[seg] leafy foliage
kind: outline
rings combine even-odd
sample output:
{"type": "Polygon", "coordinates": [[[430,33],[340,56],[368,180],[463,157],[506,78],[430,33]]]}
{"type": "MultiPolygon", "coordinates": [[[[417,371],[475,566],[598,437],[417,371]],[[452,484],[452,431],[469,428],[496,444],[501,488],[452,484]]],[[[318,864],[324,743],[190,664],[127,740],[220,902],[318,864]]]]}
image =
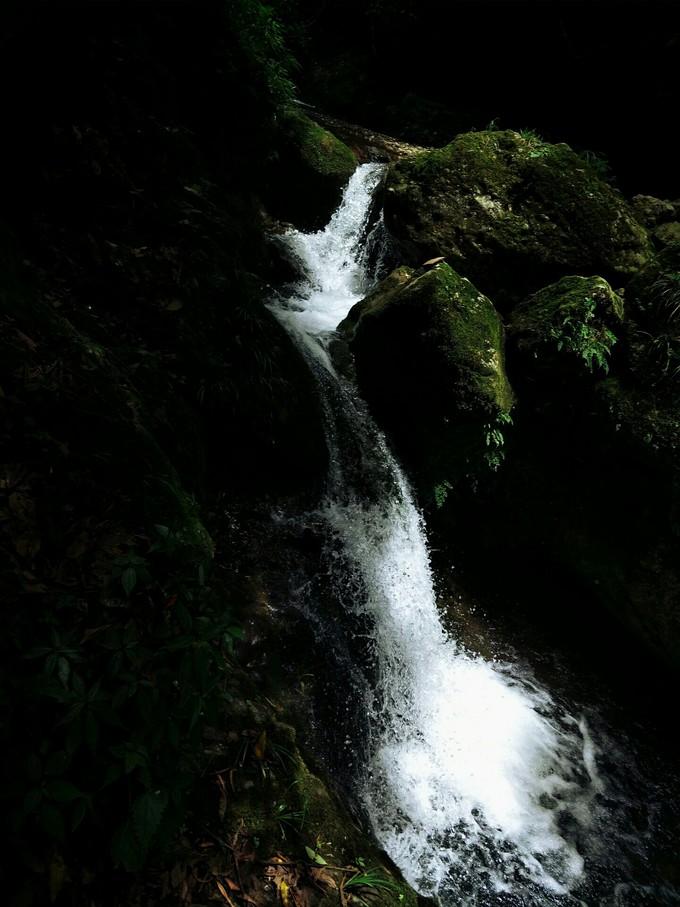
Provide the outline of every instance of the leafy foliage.
{"type": "Polygon", "coordinates": [[[588,166],[598,178],[607,182],[611,183],[615,182],[614,175],[608,158],[600,152],[586,149],[579,153],[588,166]]]}
{"type": "Polygon", "coordinates": [[[661,272],[648,288],[647,299],[649,310],[646,318],[655,328],[654,333],[642,332],[644,356],[646,362],[648,378],[654,383],[672,385],[680,376],[680,272],[670,270],[661,272]]]}
{"type": "Polygon", "coordinates": [[[484,453],[484,458],[489,468],[493,471],[497,471],[502,464],[505,457],[505,453],[504,448],[505,444],[504,427],[512,425],[513,420],[511,414],[507,412],[499,412],[493,423],[487,423],[484,427],[484,433],[486,449],[484,453]]]}
{"type": "Polygon", "coordinates": [[[435,504],[437,508],[443,507],[453,486],[447,479],[434,486],[433,493],[435,504]]]}
{"type": "Polygon", "coordinates": [[[591,371],[597,366],[607,373],[609,369],[609,356],[617,338],[610,328],[596,320],[597,302],[591,295],[583,298],[583,306],[581,312],[574,312],[567,310],[560,324],[549,326],[549,332],[556,344],[559,351],[564,349],[579,356],[591,371]]]}
{"type": "Polygon", "coordinates": [[[359,888],[364,887],[376,889],[382,889],[396,893],[400,893],[401,887],[397,882],[386,875],[384,871],[377,868],[365,868],[359,870],[344,883],[344,889],[359,888]]]}
{"type": "Polygon", "coordinates": [[[557,355],[567,370],[578,362],[580,371],[593,372],[597,369],[608,374],[612,350],[618,339],[612,328],[620,329],[624,310],[622,299],[603,278],[572,276],[565,277],[535,293],[513,311],[510,323],[510,333],[516,338],[518,347],[538,365],[554,361],[557,355]]]}
{"type": "Polygon", "coordinates": [[[543,144],[544,142],[543,138],[535,129],[529,128],[523,128],[518,131],[519,135],[526,141],[530,143],[543,144]]]}
{"type": "Polygon", "coordinates": [[[655,302],[658,316],[669,325],[680,327],[680,272],[672,271],[661,273],[651,286],[650,291],[655,302]]]}
{"type": "Polygon", "coordinates": [[[284,28],[273,7],[257,0],[227,0],[226,9],[228,23],[236,36],[243,56],[251,72],[259,78],[268,91],[270,100],[275,105],[282,105],[291,99],[294,93],[294,85],[291,79],[291,73],[295,67],[295,61],[286,46],[284,28]]]}
{"type": "Polygon", "coordinates": [[[155,539],[143,555],[131,553],[116,560],[104,601],[84,607],[64,596],[54,614],[45,613],[34,629],[35,645],[24,654],[22,672],[4,680],[4,701],[14,701],[13,713],[23,713],[23,725],[34,730],[24,741],[13,741],[10,790],[4,792],[12,804],[11,819],[16,835],[47,844],[80,848],[81,854],[105,847],[119,865],[128,870],[140,869],[151,852],[167,843],[184,819],[187,798],[201,773],[203,730],[208,723],[219,723],[223,712],[233,644],[242,635],[209,584],[208,564],[168,575],[168,560],[173,554],[175,538],[167,527],[158,526],[155,539]]]}

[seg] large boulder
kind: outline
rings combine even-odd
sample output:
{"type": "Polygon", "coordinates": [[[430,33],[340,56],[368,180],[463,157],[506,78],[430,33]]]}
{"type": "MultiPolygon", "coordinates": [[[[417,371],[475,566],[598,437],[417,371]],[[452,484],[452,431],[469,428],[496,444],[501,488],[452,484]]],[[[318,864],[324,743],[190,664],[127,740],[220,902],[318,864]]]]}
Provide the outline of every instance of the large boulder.
{"type": "Polygon", "coordinates": [[[355,306],[339,329],[350,337],[360,389],[380,422],[387,430],[413,472],[425,498],[433,494],[440,499],[447,489],[464,476],[498,464],[503,441],[502,427],[507,424],[514,399],[504,368],[504,334],[501,320],[491,301],[444,262],[428,270],[414,271],[403,266],[389,276],[369,297],[355,306]]]}
{"type": "Polygon", "coordinates": [[[351,149],[332,133],[297,109],[291,109],[281,118],[277,152],[269,168],[265,198],[265,204],[272,215],[305,230],[317,230],[325,225],[340,202],[344,188],[357,166],[357,160],[351,149]]]}
{"type": "Polygon", "coordinates": [[[387,225],[399,244],[407,262],[415,264],[439,255],[504,306],[569,273],[598,273],[617,283],[636,273],[650,257],[651,247],[645,230],[633,216],[623,197],[601,178],[591,164],[563,144],[547,144],[531,133],[520,134],[512,131],[485,131],[460,135],[444,148],[427,151],[391,165],[387,180],[385,210],[387,225]]]}

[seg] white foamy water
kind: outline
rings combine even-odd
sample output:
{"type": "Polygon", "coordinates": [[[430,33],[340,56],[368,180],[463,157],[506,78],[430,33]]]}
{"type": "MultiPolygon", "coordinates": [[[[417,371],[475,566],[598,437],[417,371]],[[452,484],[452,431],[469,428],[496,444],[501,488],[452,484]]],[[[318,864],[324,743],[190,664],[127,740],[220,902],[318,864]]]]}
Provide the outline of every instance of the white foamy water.
{"type": "Polygon", "coordinates": [[[290,255],[299,266],[304,275],[293,296],[283,302],[277,311],[288,325],[297,331],[317,336],[333,331],[347,314],[350,308],[364,296],[371,285],[367,262],[367,248],[370,244],[369,233],[369,217],[373,196],[383,177],[384,167],[378,164],[365,164],[358,168],[347,187],[341,205],[323,230],[309,234],[291,230],[282,238],[290,255]]]}
{"type": "Polygon", "coordinates": [[[569,891],[583,876],[584,862],[576,842],[586,836],[592,820],[592,802],[605,789],[597,769],[598,753],[583,716],[572,717],[516,666],[486,661],[465,651],[445,630],[438,614],[424,526],[406,479],[354,390],[335,375],[326,350],[333,330],[371,286],[366,249],[372,198],[383,176],[380,164],[360,165],[350,182],[341,205],[325,229],[312,235],[291,231],[282,238],[305,275],[287,298],[276,303],[274,310],[312,358],[324,394],[332,469],[322,515],[333,543],[343,552],[338,561],[338,591],[345,607],[371,626],[373,688],[365,694],[371,724],[368,757],[356,784],[377,838],[408,879],[422,893],[439,895],[444,904],[484,904],[505,891],[519,894],[521,904],[548,903],[569,891]],[[347,436],[355,453],[350,457],[344,446],[347,436]],[[367,480],[375,493],[365,495],[367,480]]]}

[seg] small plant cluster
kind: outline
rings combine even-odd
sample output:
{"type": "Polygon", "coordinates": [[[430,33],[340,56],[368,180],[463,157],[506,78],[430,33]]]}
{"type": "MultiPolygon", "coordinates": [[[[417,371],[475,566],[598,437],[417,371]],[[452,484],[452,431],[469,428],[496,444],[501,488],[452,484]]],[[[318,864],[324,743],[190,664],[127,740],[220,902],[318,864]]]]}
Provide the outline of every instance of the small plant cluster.
{"type": "Polygon", "coordinates": [[[587,149],[579,152],[579,155],[586,163],[597,178],[606,182],[614,183],[614,177],[609,160],[603,153],[587,149]]]}
{"type": "MultiPolygon", "coordinates": [[[[483,424],[481,437],[476,429],[473,438],[469,443],[468,463],[472,465],[478,463],[481,457],[487,469],[495,473],[503,464],[505,457],[506,429],[514,423],[510,412],[501,411],[490,421],[483,424]]],[[[442,509],[454,487],[454,482],[445,478],[432,486],[432,495],[436,509],[442,509]]],[[[476,485],[476,480],[471,473],[468,477],[476,485]]]]}
{"type": "Polygon", "coordinates": [[[499,413],[494,422],[488,423],[484,426],[485,449],[484,458],[488,466],[491,471],[497,471],[502,464],[505,458],[505,441],[504,428],[512,424],[512,416],[506,412],[499,413]]]}
{"type": "Polygon", "coordinates": [[[2,737],[7,733],[5,777],[12,780],[4,794],[9,803],[9,821],[19,848],[39,858],[50,852],[77,853],[79,865],[86,866],[110,859],[128,871],[139,870],[153,852],[163,852],[185,819],[187,799],[202,772],[204,728],[223,721],[225,694],[231,672],[230,653],[242,633],[210,586],[207,563],[171,569],[178,559],[179,539],[168,527],[158,525],[144,552],[131,551],[114,560],[106,593],[99,604],[64,595],[46,607],[33,629],[35,643],[24,655],[20,675],[2,677],[3,701],[14,703],[2,737]]]}
{"type": "Polygon", "coordinates": [[[355,865],[332,865],[317,851],[310,847],[305,847],[310,866],[303,866],[293,861],[274,858],[268,864],[265,872],[275,887],[283,904],[288,905],[308,902],[307,890],[311,887],[338,898],[337,903],[346,907],[351,904],[364,905],[375,902],[375,898],[381,892],[390,893],[399,904],[405,899],[400,885],[381,868],[368,866],[363,858],[358,857],[355,865]]]}
{"type": "Polygon", "coordinates": [[[586,296],[583,300],[583,305],[577,313],[568,310],[558,325],[550,325],[549,330],[549,337],[556,342],[558,351],[566,350],[577,355],[592,372],[597,366],[607,374],[609,370],[609,358],[613,346],[617,340],[615,334],[606,326],[596,320],[597,302],[593,296],[586,296]]]}
{"type": "Polygon", "coordinates": [[[654,313],[659,329],[652,335],[648,335],[647,351],[653,373],[659,375],[662,381],[675,381],[680,375],[680,272],[668,272],[660,275],[650,287],[650,296],[653,302],[654,313]]]}
{"type": "Polygon", "coordinates": [[[253,75],[264,83],[272,101],[277,105],[290,101],[294,93],[294,86],[290,76],[295,64],[286,46],[285,40],[284,27],[271,6],[256,0],[228,0],[226,7],[227,21],[237,37],[244,57],[253,75]]]}

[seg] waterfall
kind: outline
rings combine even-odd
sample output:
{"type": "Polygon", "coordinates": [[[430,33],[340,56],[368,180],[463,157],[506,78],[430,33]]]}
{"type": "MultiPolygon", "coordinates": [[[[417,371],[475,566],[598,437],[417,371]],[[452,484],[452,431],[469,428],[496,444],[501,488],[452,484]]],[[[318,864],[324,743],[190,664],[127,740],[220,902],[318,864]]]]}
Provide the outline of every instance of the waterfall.
{"type": "Polygon", "coordinates": [[[405,476],[351,384],[336,373],[328,351],[336,326],[376,280],[372,270],[381,224],[373,200],[385,169],[379,164],[363,164],[355,171],[340,206],[325,229],[309,235],[291,229],[281,240],[302,274],[300,281],[271,307],[300,345],[317,376],[325,409],[331,465],[326,495],[319,516],[325,527],[338,595],[345,610],[370,629],[371,687],[363,691],[360,705],[367,717],[365,756],[355,768],[355,790],[378,840],[415,889],[448,905],[587,903],[571,894],[584,886],[584,853],[594,835],[602,834],[598,803],[606,799],[606,784],[598,770],[599,751],[585,717],[562,706],[521,667],[472,655],[447,632],[438,613],[424,525],[405,476]]]}

